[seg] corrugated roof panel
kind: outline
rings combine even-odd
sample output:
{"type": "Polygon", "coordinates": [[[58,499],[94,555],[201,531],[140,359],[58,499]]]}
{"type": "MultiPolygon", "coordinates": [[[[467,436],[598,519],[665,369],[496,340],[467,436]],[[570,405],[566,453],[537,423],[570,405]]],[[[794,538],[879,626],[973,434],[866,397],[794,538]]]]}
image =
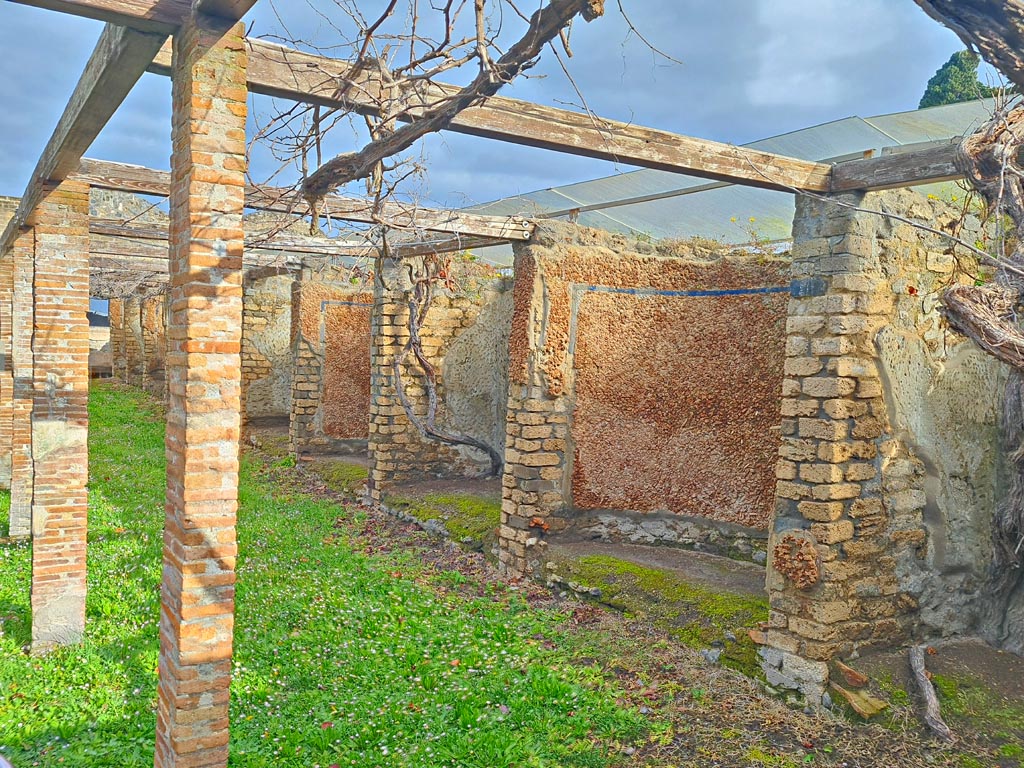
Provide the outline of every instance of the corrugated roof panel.
{"type": "Polygon", "coordinates": [[[823,160],[888,145],[893,143],[887,136],[859,117],[851,117],[757,141],[745,146],[787,156],[810,160],[823,160]]]}
{"type": "MultiPolygon", "coordinates": [[[[531,193],[470,208],[475,211],[499,215],[520,214],[530,216],[686,190],[694,191],[644,202],[607,207],[579,214],[579,223],[616,232],[633,232],[657,239],[702,236],[733,244],[750,242],[754,237],[775,240],[790,238],[794,205],[792,195],[737,185],[700,189],[714,182],[681,174],[644,169],[531,193]]],[[[992,111],[992,100],[984,100],[867,118],[851,117],[761,140],[745,146],[788,156],[812,160],[825,160],[885,147],[952,138],[978,127],[992,111]]]]}
{"type": "Polygon", "coordinates": [[[994,110],[994,100],[990,99],[940,106],[867,118],[866,122],[874,126],[892,138],[889,144],[910,144],[957,137],[973,131],[990,118],[994,110]]]}
{"type": "Polygon", "coordinates": [[[472,207],[466,210],[489,215],[506,216],[513,215],[538,216],[551,211],[561,210],[574,207],[574,201],[554,190],[540,190],[538,191],[472,207]]]}
{"type": "Polygon", "coordinates": [[[731,244],[745,243],[764,238],[775,240],[788,238],[791,231],[794,207],[793,198],[791,194],[748,187],[730,186],[698,193],[682,198],[672,198],[608,210],[636,232],[655,239],[705,237],[731,244]]]}
{"type": "MultiPolygon", "coordinates": [[[[706,186],[708,179],[664,171],[641,169],[633,171],[525,194],[518,197],[530,199],[547,211],[567,209],[576,205],[580,207],[706,186]],[[571,201],[568,205],[553,207],[552,199],[546,195],[552,192],[563,195],[571,201]]],[[[745,146],[798,158],[818,160],[841,156],[893,143],[885,135],[859,118],[851,117],[751,143],[745,146]]],[[[471,207],[473,211],[499,214],[526,213],[527,208],[511,209],[488,203],[471,207]]]]}

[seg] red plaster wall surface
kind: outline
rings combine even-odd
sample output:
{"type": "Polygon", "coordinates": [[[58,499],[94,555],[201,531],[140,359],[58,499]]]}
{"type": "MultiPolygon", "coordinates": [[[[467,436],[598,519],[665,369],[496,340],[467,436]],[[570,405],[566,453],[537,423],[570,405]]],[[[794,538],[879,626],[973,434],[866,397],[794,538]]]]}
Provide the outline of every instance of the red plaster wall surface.
{"type": "Polygon", "coordinates": [[[349,301],[367,304],[363,306],[348,304],[328,304],[324,311],[325,336],[324,347],[323,395],[322,408],[324,433],[331,437],[342,439],[367,439],[368,433],[370,398],[370,321],[372,297],[367,295],[350,297],[349,301]]]}
{"type": "Polygon", "coordinates": [[[636,253],[628,240],[579,227],[548,238],[542,234],[517,256],[510,372],[513,383],[531,381],[530,365],[535,365],[549,397],[571,397],[570,459],[571,505],[578,510],[666,511],[761,529],[768,527],[773,506],[783,372],[788,292],[693,297],[665,294],[691,291],[751,289],[789,286],[789,260],[740,254],[706,257],[666,248],[656,253],[636,253]],[[518,349],[516,335],[529,337],[530,319],[543,312],[536,351],[518,349]],[[579,292],[588,286],[601,286],[618,292],[579,292]],[[631,289],[652,295],[632,295],[631,289]]]}
{"type": "MultiPolygon", "coordinates": [[[[665,510],[763,529],[769,524],[774,492],[787,294],[769,294],[706,297],[644,296],[589,292],[582,295],[577,316],[575,365],[575,407],[571,431],[574,447],[572,482],[574,506],[583,509],[665,510]]],[[[765,285],[778,284],[777,276],[764,274],[765,285]]]]}

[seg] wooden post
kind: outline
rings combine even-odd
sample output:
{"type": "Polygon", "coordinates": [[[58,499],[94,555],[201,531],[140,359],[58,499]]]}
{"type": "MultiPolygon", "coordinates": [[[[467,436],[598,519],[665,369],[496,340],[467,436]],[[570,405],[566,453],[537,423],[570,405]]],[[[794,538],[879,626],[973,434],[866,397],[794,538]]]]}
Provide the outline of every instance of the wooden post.
{"type": "Polygon", "coordinates": [[[231,27],[196,14],[174,38],[169,311],[167,365],[169,400],[166,443],[168,468],[160,638],[159,685],[155,766],[226,766],[228,755],[228,714],[234,608],[240,390],[240,369],[246,97],[246,56],[241,23],[231,27]]]}

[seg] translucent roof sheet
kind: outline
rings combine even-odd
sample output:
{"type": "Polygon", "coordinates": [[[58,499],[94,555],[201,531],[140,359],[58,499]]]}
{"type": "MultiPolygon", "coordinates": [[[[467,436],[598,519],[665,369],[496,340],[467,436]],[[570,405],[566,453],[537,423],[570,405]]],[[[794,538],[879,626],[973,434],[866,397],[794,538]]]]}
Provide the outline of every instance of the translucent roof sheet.
{"type": "Polygon", "coordinates": [[[940,140],[964,135],[975,130],[994,113],[994,102],[991,98],[973,101],[906,112],[896,113],[866,119],[865,121],[890,137],[895,144],[907,144],[935,140],[940,140]]]}
{"type": "MultiPolygon", "coordinates": [[[[561,216],[573,209],[597,207],[577,214],[579,223],[616,232],[632,232],[656,239],[706,237],[733,244],[748,243],[755,239],[783,240],[790,237],[794,205],[792,194],[719,183],[681,174],[645,169],[529,193],[476,206],[468,210],[497,215],[561,216]],[[635,199],[661,195],[661,199],[639,201],[635,199]]],[[[977,128],[992,112],[992,99],[864,118],[850,117],[750,143],[751,148],[808,160],[826,161],[897,146],[955,138],[977,128]]],[[[487,250],[487,258],[501,261],[511,252],[507,249],[487,250]]]]}

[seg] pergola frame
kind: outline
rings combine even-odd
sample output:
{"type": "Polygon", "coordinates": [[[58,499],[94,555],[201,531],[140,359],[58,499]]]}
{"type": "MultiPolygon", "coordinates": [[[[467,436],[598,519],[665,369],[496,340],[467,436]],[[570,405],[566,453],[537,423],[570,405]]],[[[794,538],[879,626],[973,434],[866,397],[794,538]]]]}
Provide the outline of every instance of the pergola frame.
{"type": "MultiPolygon", "coordinates": [[[[164,235],[88,220],[89,187],[170,196],[169,253],[161,245],[170,293],[168,335],[168,471],[156,766],[226,766],[228,733],[227,710],[232,646],[239,413],[239,357],[245,206],[296,214],[306,213],[289,192],[245,186],[245,112],[248,92],[372,114],[375,106],[361,88],[338,89],[354,69],[347,63],[245,38],[239,21],[256,0],[14,0],[24,4],[102,20],[107,26],[0,242],[0,304],[12,308],[0,335],[7,365],[0,375],[0,439],[12,453],[12,534],[33,534],[33,647],[38,651],[79,640],[84,630],[87,341],[89,234],[149,240],[149,253],[164,235]],[[168,173],[81,158],[145,70],[170,75],[174,89],[172,171],[168,173]],[[31,446],[46,438],[48,454],[33,455],[31,446]],[[196,74],[216,70],[215,83],[196,74]]],[[[914,152],[834,164],[806,161],[499,97],[460,113],[447,129],[487,138],[753,187],[827,194],[908,186],[958,177],[952,143],[914,152]]],[[[390,203],[389,213],[411,228],[443,233],[444,239],[407,248],[406,253],[528,238],[531,225],[519,219],[419,210],[390,203]]],[[[326,202],[334,217],[373,222],[367,202],[335,197],[326,202]]],[[[298,252],[304,245],[282,234],[278,245],[298,252]]],[[[454,88],[439,85],[425,102],[454,88]]],[[[108,265],[129,254],[107,254],[108,265]]]]}

